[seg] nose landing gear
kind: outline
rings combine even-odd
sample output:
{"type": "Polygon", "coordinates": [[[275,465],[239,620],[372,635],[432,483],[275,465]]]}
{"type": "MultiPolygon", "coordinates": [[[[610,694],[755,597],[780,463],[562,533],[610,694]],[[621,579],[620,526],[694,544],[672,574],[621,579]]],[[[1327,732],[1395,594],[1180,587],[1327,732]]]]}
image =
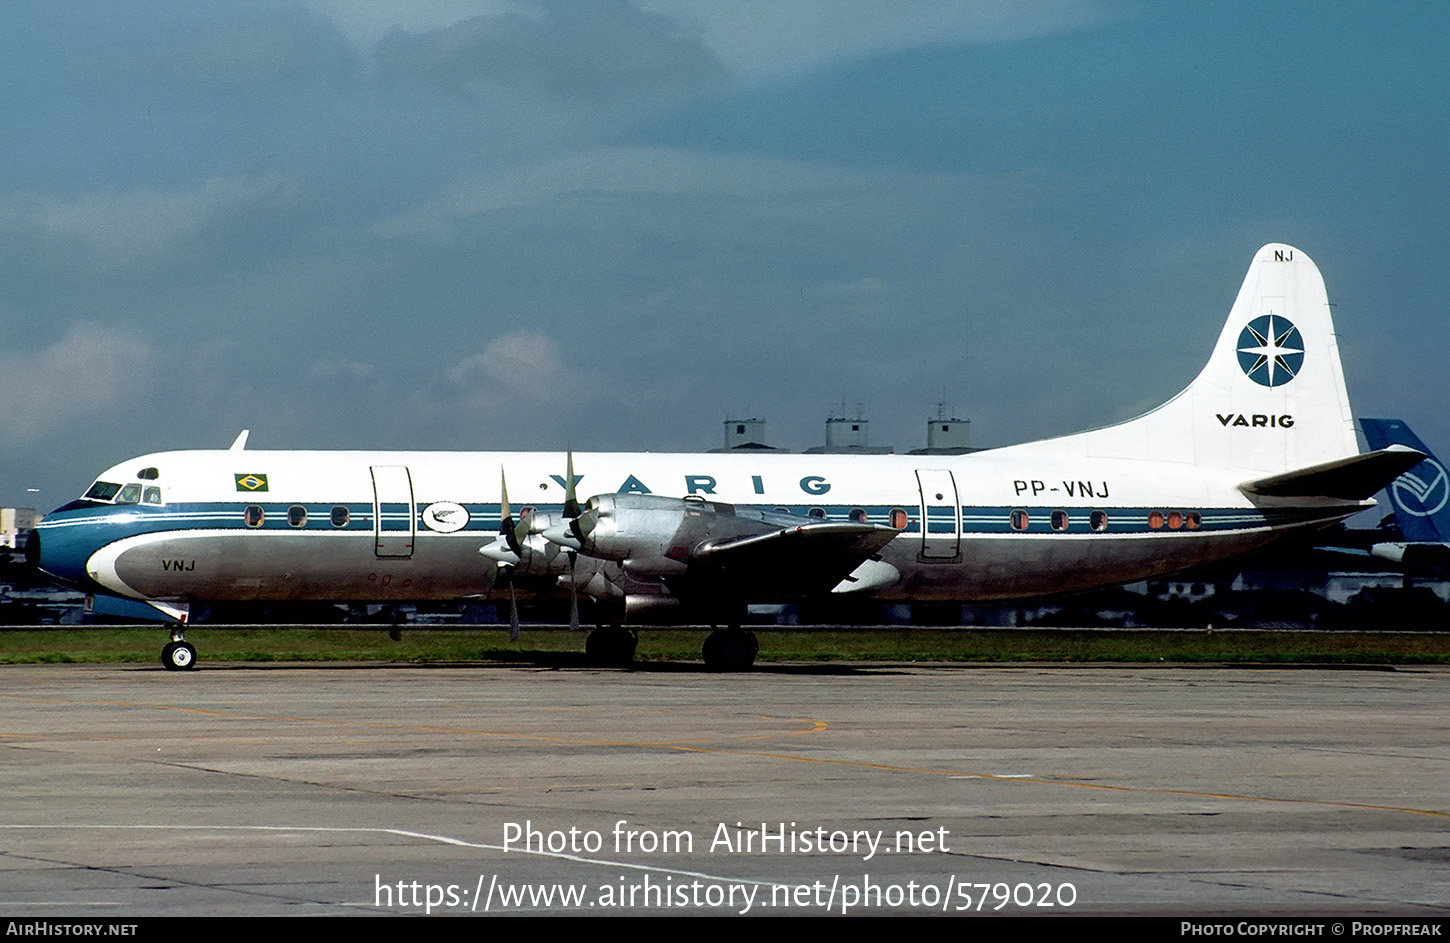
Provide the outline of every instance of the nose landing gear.
{"type": "Polygon", "coordinates": [[[197,656],[195,648],[185,640],[179,626],[172,631],[172,640],[162,648],[161,663],[168,670],[190,670],[195,667],[197,656]]]}

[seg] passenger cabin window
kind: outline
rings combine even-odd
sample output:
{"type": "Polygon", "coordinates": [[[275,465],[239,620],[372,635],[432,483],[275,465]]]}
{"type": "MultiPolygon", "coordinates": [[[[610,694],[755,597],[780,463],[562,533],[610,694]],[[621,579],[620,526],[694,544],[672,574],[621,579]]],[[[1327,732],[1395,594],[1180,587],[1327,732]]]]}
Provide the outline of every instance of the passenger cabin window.
{"type": "Polygon", "coordinates": [[[1064,510],[1054,510],[1051,515],[1051,526],[1054,531],[1063,531],[1067,529],[1069,525],[1069,514],[1064,510]]]}
{"type": "Polygon", "coordinates": [[[348,526],[350,516],[348,508],[344,506],[334,506],[331,511],[331,520],[332,526],[340,528],[348,526]]]}
{"type": "Polygon", "coordinates": [[[1022,531],[1028,530],[1029,522],[1029,516],[1027,511],[1018,509],[1011,512],[1010,519],[1010,524],[1013,530],[1022,531]]]}
{"type": "Polygon", "coordinates": [[[1197,512],[1188,512],[1185,517],[1185,523],[1188,529],[1193,530],[1199,529],[1201,525],[1201,515],[1197,512]]]}
{"type": "Polygon", "coordinates": [[[1151,511],[1148,517],[1148,522],[1151,529],[1161,529],[1164,525],[1164,515],[1162,511],[1151,511]]]}
{"type": "Polygon", "coordinates": [[[262,507],[255,505],[247,505],[244,510],[244,518],[245,522],[248,527],[261,527],[264,521],[264,511],[262,507]]]}
{"type": "Polygon", "coordinates": [[[289,525],[295,528],[300,528],[305,526],[307,521],[307,512],[305,507],[298,505],[294,505],[289,508],[288,515],[288,521],[289,525]]]}
{"type": "Polygon", "coordinates": [[[906,511],[900,508],[896,508],[891,511],[889,516],[890,526],[897,530],[905,530],[909,522],[909,517],[906,511]]]}
{"type": "Polygon", "coordinates": [[[808,512],[808,516],[819,519],[824,519],[826,516],[826,512],[824,508],[818,507],[811,507],[808,512]]]}
{"type": "Polygon", "coordinates": [[[1170,511],[1167,515],[1167,524],[1170,529],[1181,529],[1183,522],[1183,517],[1180,511],[1170,511]]]}
{"type": "Polygon", "coordinates": [[[865,510],[861,508],[852,508],[849,512],[848,517],[850,521],[854,522],[863,523],[867,523],[867,514],[865,510]]]}
{"type": "Polygon", "coordinates": [[[1091,529],[1096,532],[1101,532],[1107,530],[1108,520],[1108,516],[1106,511],[1096,510],[1091,512],[1089,521],[1091,529]]]}

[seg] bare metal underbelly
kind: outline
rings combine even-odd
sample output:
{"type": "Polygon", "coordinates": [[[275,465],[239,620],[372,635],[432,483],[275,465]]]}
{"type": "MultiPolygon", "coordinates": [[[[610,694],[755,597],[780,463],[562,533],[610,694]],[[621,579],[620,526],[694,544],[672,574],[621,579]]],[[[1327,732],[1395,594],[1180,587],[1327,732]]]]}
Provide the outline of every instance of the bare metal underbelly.
{"type": "MultiPolygon", "coordinates": [[[[127,538],[96,553],[91,569],[101,583],[118,592],[175,600],[208,601],[428,601],[484,595],[493,589],[494,570],[478,552],[478,536],[419,535],[410,557],[378,557],[372,534],[262,534],[231,531],[192,531],[127,538]]],[[[958,556],[945,559],[921,553],[920,540],[898,540],[884,549],[881,556],[903,574],[900,582],[874,595],[882,599],[994,600],[1091,589],[1156,577],[1256,549],[1280,537],[1284,531],[1258,528],[1214,533],[1134,535],[963,535],[958,556]]],[[[599,562],[579,560],[581,586],[599,562]]]]}

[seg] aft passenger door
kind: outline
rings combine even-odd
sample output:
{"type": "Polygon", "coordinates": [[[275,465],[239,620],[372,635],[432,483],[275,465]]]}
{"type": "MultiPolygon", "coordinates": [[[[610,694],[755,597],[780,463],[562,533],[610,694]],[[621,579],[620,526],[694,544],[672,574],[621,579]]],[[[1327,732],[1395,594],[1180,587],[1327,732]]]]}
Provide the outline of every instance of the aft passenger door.
{"type": "Polygon", "coordinates": [[[371,466],[374,490],[375,553],[378,557],[393,558],[409,558],[413,552],[416,524],[416,509],[409,470],[406,466],[371,466]]]}
{"type": "Polygon", "coordinates": [[[921,554],[923,558],[947,560],[956,558],[960,551],[960,507],[954,478],[950,470],[917,469],[916,473],[919,485],[921,501],[921,554]]]}

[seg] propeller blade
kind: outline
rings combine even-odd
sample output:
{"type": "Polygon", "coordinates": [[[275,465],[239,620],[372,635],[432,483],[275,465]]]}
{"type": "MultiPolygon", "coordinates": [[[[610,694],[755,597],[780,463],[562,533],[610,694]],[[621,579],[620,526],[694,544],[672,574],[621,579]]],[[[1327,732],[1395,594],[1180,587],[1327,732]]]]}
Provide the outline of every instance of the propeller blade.
{"type": "Polygon", "coordinates": [[[578,595],[577,586],[575,582],[575,570],[578,553],[569,552],[570,578],[570,631],[578,631],[580,627],[578,595]]]}
{"type": "Polygon", "coordinates": [[[565,519],[574,519],[578,517],[581,511],[577,496],[576,485],[572,453],[572,449],[567,450],[565,485],[565,497],[562,514],[565,519]]]}
{"type": "Polygon", "coordinates": [[[498,580],[507,582],[509,593],[510,641],[517,641],[520,636],[520,625],[515,586],[515,580],[516,570],[514,566],[509,564],[501,564],[498,568],[498,580]]]}
{"type": "Polygon", "coordinates": [[[567,479],[569,483],[566,492],[563,517],[568,521],[568,528],[576,543],[583,541],[592,530],[597,520],[597,511],[592,500],[583,508],[578,501],[576,479],[573,469],[572,448],[567,452],[567,479]]]}
{"type": "Polygon", "coordinates": [[[509,549],[517,556],[522,557],[522,547],[515,523],[513,520],[507,492],[506,476],[501,465],[501,510],[500,535],[505,541],[509,549]]]}

